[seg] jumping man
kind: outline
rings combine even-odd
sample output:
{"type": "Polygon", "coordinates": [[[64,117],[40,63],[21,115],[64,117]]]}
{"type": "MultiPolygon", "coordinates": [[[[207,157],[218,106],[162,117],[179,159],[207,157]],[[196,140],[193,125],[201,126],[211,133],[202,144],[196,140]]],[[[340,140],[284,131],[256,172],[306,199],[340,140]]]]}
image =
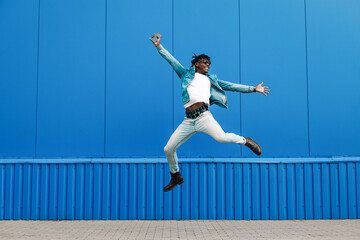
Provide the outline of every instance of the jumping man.
{"type": "Polygon", "coordinates": [[[228,108],[225,91],[233,91],[245,93],[258,92],[266,96],[269,92],[268,87],[263,87],[261,83],[255,87],[223,81],[218,79],[217,75],[208,74],[209,68],[211,64],[209,56],[203,54],[193,57],[191,68],[184,68],[160,43],[162,35],[158,34],[158,40],[154,43],[159,53],[164,59],[168,61],[181,80],[182,98],[184,105],[186,116],[184,120],[175,131],[170,138],[164,149],[170,168],[171,179],[169,184],[162,189],[166,192],[185,182],[179,171],[178,162],[176,151],[180,145],[186,141],[197,132],[202,132],[208,134],[216,140],[223,143],[235,143],[247,146],[257,155],[261,155],[262,151],[260,145],[250,138],[237,135],[233,133],[225,133],[221,127],[213,117],[208,108],[209,105],[216,104],[223,108],[228,108]]]}

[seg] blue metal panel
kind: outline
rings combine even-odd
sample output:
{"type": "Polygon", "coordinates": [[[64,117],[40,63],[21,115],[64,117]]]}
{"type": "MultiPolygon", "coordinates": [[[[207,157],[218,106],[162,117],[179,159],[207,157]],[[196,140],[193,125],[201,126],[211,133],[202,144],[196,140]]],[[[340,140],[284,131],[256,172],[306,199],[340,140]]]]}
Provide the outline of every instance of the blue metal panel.
{"type": "Polygon", "coordinates": [[[217,209],[216,202],[216,191],[217,193],[216,184],[216,165],[213,163],[209,163],[208,166],[208,218],[211,219],[216,219],[216,207],[217,209]]]}
{"type": "Polygon", "coordinates": [[[5,207],[4,215],[4,219],[10,219],[14,216],[12,216],[13,210],[13,198],[14,184],[13,186],[14,180],[13,182],[14,176],[14,166],[12,165],[6,165],[5,172],[5,177],[6,175],[5,182],[5,194],[4,209],[5,207]]]}
{"type": "MultiPolygon", "coordinates": [[[[101,219],[101,215],[102,197],[101,185],[102,181],[102,164],[95,164],[94,167],[94,192],[92,197],[93,199],[93,218],[97,220],[99,220],[101,219]]],[[[126,179],[127,184],[128,183],[128,179],[126,179]]]]}
{"type": "MultiPolygon", "coordinates": [[[[181,213],[182,219],[190,219],[190,186],[191,182],[190,177],[190,171],[189,166],[191,166],[187,163],[182,163],[184,164],[181,164],[182,173],[181,173],[184,179],[186,179],[184,183],[181,185],[182,191],[181,198],[182,196],[182,215],[181,213]]],[[[166,183],[165,183],[164,186],[168,184],[166,183]]]]}
{"type": "Polygon", "coordinates": [[[330,167],[331,183],[330,181],[331,193],[331,217],[332,219],[336,219],[340,218],[340,214],[339,191],[339,177],[338,164],[332,164],[330,167]]]}
{"type": "Polygon", "coordinates": [[[59,165],[57,164],[50,164],[49,185],[49,212],[48,216],[50,220],[54,220],[57,219],[58,207],[58,191],[53,190],[56,189],[58,189],[58,181],[59,165]]]}
{"type": "Polygon", "coordinates": [[[0,43],[0,110],[0,157],[35,157],[36,111],[37,90],[38,36],[39,0],[13,0],[11,1],[1,1],[0,14],[0,30],[1,34],[0,43]]]}
{"type": "Polygon", "coordinates": [[[14,220],[21,219],[22,215],[21,216],[22,203],[22,199],[21,201],[23,190],[23,185],[22,181],[23,177],[23,164],[17,164],[15,165],[14,182],[14,213],[13,218],[14,220]]]}
{"type": "Polygon", "coordinates": [[[355,163],[348,163],[347,166],[347,175],[348,179],[347,182],[348,188],[348,192],[349,216],[347,216],[351,219],[357,218],[356,217],[356,184],[349,184],[352,183],[356,183],[355,174],[355,163]]]}
{"type": "Polygon", "coordinates": [[[305,219],[305,204],[304,177],[304,164],[297,163],[296,166],[296,197],[296,204],[297,204],[296,208],[297,216],[296,214],[297,219],[305,219]]]}
{"type": "Polygon", "coordinates": [[[136,165],[134,164],[130,164],[129,169],[129,180],[128,178],[129,186],[129,219],[134,220],[132,219],[136,219],[137,199],[137,194],[136,187],[137,185],[136,180],[137,182],[136,165]]]}
{"type": "Polygon", "coordinates": [[[357,193],[357,218],[360,218],[360,190],[359,192],[360,184],[360,163],[357,162],[356,165],[356,184],[355,184],[357,187],[356,191],[357,193]]]}
{"type": "MultiPolygon", "coordinates": [[[[111,218],[112,220],[119,219],[119,205],[120,183],[119,185],[120,179],[119,181],[120,171],[119,164],[111,164],[111,206],[111,218]]],[[[142,192],[146,193],[145,191],[142,192]]],[[[145,188],[145,183],[144,186],[145,188]]]]}
{"type": "MultiPolygon", "coordinates": [[[[31,164],[24,164],[24,168],[23,187],[23,200],[22,198],[23,205],[22,203],[23,209],[22,218],[25,219],[30,219],[30,214],[31,206],[30,207],[31,200],[31,183],[32,185],[31,176],[31,164]]],[[[3,208],[1,202],[3,198],[1,196],[0,199],[0,218],[3,219],[3,215],[1,213],[3,208]]],[[[2,174],[4,166],[5,165],[1,165],[0,170],[0,174],[2,174]]],[[[0,186],[2,189],[2,183],[4,183],[3,177],[0,177],[1,181],[0,186]]],[[[0,189],[0,193],[3,193],[3,189],[2,192],[0,189]]],[[[58,190],[59,191],[60,189],[60,185],[58,190]]]]}
{"type": "MultiPolygon", "coordinates": [[[[155,218],[155,188],[156,183],[155,176],[155,165],[153,164],[147,164],[146,173],[147,173],[146,188],[146,200],[147,198],[146,207],[147,205],[146,212],[146,218],[150,220],[154,220],[155,218]]],[[[180,218],[179,211],[179,207],[177,213],[178,218],[180,218]]],[[[177,203],[180,201],[177,197],[177,203]]]]}
{"type": "Polygon", "coordinates": [[[235,219],[239,220],[244,218],[244,214],[243,209],[244,209],[243,198],[243,173],[242,169],[243,165],[236,162],[234,170],[234,175],[235,201],[235,219]]]}
{"type": "MultiPolygon", "coordinates": [[[[128,219],[128,190],[129,192],[128,185],[128,164],[123,164],[121,165],[120,182],[120,219],[128,219]]],[[[153,175],[156,176],[157,176],[157,174],[153,175]]]]}
{"type": "Polygon", "coordinates": [[[226,219],[233,220],[234,218],[234,185],[234,164],[230,163],[226,163],[225,182],[225,194],[226,200],[225,198],[226,204],[225,202],[226,210],[226,219]]]}
{"type": "Polygon", "coordinates": [[[48,208],[49,202],[49,165],[47,164],[42,164],[41,167],[41,173],[40,180],[41,178],[40,185],[41,185],[40,192],[40,218],[38,219],[44,220],[49,218],[48,214],[49,212],[49,206],[48,208]]]}
{"type": "MultiPolygon", "coordinates": [[[[216,1],[218,0],[200,0],[196,1],[188,0],[174,1],[173,31],[174,33],[174,55],[185,68],[190,67],[193,53],[200,54],[205,53],[211,57],[212,63],[209,73],[216,74],[222,80],[238,83],[240,82],[239,55],[239,5],[238,0],[216,1]]],[[[199,156],[205,157],[209,156],[216,157],[239,157],[242,149],[236,144],[221,144],[216,141],[207,135],[198,133],[193,136],[184,144],[178,150],[178,156],[184,156],[188,157],[199,156]]],[[[227,98],[229,105],[229,109],[224,109],[214,105],[210,109],[215,118],[226,132],[233,132],[240,135],[240,98],[239,93],[227,92],[227,98]]],[[[181,96],[180,80],[176,74],[174,76],[174,124],[175,128],[184,120],[185,112],[181,96]]],[[[163,46],[170,49],[170,41],[164,36],[163,46]]]]}
{"type": "Polygon", "coordinates": [[[76,167],[76,172],[75,199],[75,219],[84,219],[84,185],[85,187],[84,181],[85,177],[84,176],[84,171],[85,167],[84,164],[78,164],[74,167],[76,167]]]}
{"type": "MultiPolygon", "coordinates": [[[[110,219],[110,194],[111,180],[110,182],[111,174],[111,165],[110,165],[106,163],[103,164],[102,175],[102,197],[103,195],[102,202],[102,214],[101,218],[104,219],[110,219]]],[[[136,179],[137,175],[135,174],[133,174],[136,179]]]]}
{"type": "Polygon", "coordinates": [[[84,219],[88,220],[93,218],[93,195],[94,191],[93,190],[94,178],[93,171],[94,165],[92,164],[86,164],[85,169],[85,181],[84,206],[84,219]]]}
{"type": "MultiPolygon", "coordinates": [[[[265,86],[269,86],[271,92],[267,97],[258,93],[241,95],[241,106],[242,132],[243,136],[250,136],[261,144],[263,152],[262,156],[279,156],[283,157],[294,156],[308,156],[307,96],[306,65],[304,6],[304,0],[279,0],[275,1],[261,0],[240,0],[241,79],[242,84],[255,86],[263,81],[265,86]]],[[[244,148],[243,156],[255,156],[248,148],[244,148]]]]}
{"type": "Polygon", "coordinates": [[[224,219],[225,217],[226,212],[225,211],[225,180],[225,172],[224,163],[217,163],[216,166],[216,193],[217,191],[216,198],[216,215],[217,219],[224,219]]]}
{"type": "Polygon", "coordinates": [[[282,220],[287,219],[287,207],[286,188],[286,168],[285,164],[279,164],[278,166],[277,164],[278,170],[278,180],[277,178],[278,184],[278,197],[279,209],[279,219],[282,220]]]}
{"type": "Polygon", "coordinates": [[[39,49],[39,64],[37,144],[37,157],[57,156],[87,156],[91,157],[104,156],[104,125],[105,103],[105,4],[104,0],[84,1],[63,0],[65,1],[40,1],[40,7],[41,11],[39,29],[39,36],[40,40],[39,49]]]}
{"type": "Polygon", "coordinates": [[[6,178],[5,171],[5,165],[1,165],[0,168],[0,201],[0,218],[1,220],[4,219],[5,201],[5,176],[6,178]]]}
{"type": "Polygon", "coordinates": [[[270,185],[269,190],[271,194],[270,195],[270,219],[273,220],[278,219],[279,215],[279,210],[278,195],[278,191],[277,166],[274,164],[270,164],[269,171],[269,183],[270,185]]]}
{"type": "Polygon", "coordinates": [[[295,164],[286,164],[286,183],[287,187],[286,192],[287,190],[287,219],[296,219],[296,191],[295,176],[296,178],[295,171],[295,164]]]}
{"type": "MultiPolygon", "coordinates": [[[[162,189],[162,186],[167,185],[167,183],[164,183],[163,178],[164,180],[163,166],[165,165],[161,164],[156,164],[156,171],[155,169],[156,175],[155,173],[156,178],[155,187],[155,218],[156,220],[163,219],[164,208],[163,207],[164,205],[162,189]]],[[[189,179],[189,175],[187,175],[187,179],[189,179]]],[[[188,198],[186,201],[188,202],[188,198]]]]}
{"type": "MultiPolygon", "coordinates": [[[[139,164],[138,166],[137,173],[137,177],[138,181],[137,182],[137,187],[132,191],[136,191],[138,194],[138,198],[137,203],[138,201],[137,212],[137,219],[146,219],[146,200],[147,202],[146,195],[146,165],[144,164],[139,164]]],[[[167,211],[167,213],[171,214],[171,211],[167,211]]],[[[172,200],[168,201],[171,202],[171,201],[172,200]]]]}
{"type": "Polygon", "coordinates": [[[261,198],[260,191],[260,181],[259,168],[259,164],[255,163],[251,165],[252,185],[252,210],[252,219],[256,220],[260,219],[261,215],[260,196],[261,198]]]}
{"type": "Polygon", "coordinates": [[[202,219],[207,219],[208,213],[208,200],[207,202],[208,196],[208,187],[207,189],[209,179],[208,178],[208,174],[207,170],[208,164],[202,163],[200,163],[199,176],[199,186],[200,184],[199,191],[199,200],[200,204],[199,209],[199,218],[202,219]]]}
{"type": "Polygon", "coordinates": [[[191,194],[190,195],[190,218],[193,219],[199,219],[199,201],[198,203],[199,195],[199,187],[198,174],[199,170],[198,167],[198,163],[193,163],[191,164],[190,165],[191,173],[190,182],[191,180],[190,190],[191,194]]]}
{"type": "Polygon", "coordinates": [[[163,149],[173,130],[172,115],[172,70],[168,63],[158,54],[156,49],[148,38],[154,33],[158,32],[162,33],[164,46],[171,52],[172,48],[172,2],[160,0],[148,1],[127,1],[107,0],[106,43],[106,157],[121,156],[164,156],[163,149]],[[156,14],[156,24],[152,20],[156,14]]]}
{"type": "Polygon", "coordinates": [[[314,204],[314,219],[321,219],[322,217],[322,210],[321,187],[321,172],[320,165],[318,164],[313,164],[313,180],[314,204]]]}
{"type": "MultiPolygon", "coordinates": [[[[351,109],[358,109],[360,102],[360,98],[357,90],[360,86],[360,63],[359,59],[360,51],[360,1],[356,0],[349,0],[345,1],[337,0],[319,0],[315,1],[306,1],[307,40],[308,52],[309,103],[310,152],[312,156],[353,155],[360,155],[360,141],[358,141],[360,130],[360,111],[349,110],[351,109]],[[333,141],[334,137],[337,139],[343,139],[340,145],[337,141],[333,141]],[[342,90],[346,86],[351,86],[347,91],[342,90]],[[332,97],[327,93],[333,93],[332,97]]],[[[342,218],[347,215],[344,210],[341,215],[342,218]]]]}
{"type": "MultiPolygon", "coordinates": [[[[67,171],[66,165],[62,164],[59,164],[59,181],[58,186],[59,184],[58,197],[58,219],[63,220],[61,219],[66,219],[66,178],[66,169],[67,171]]],[[[93,196],[94,195],[90,196],[93,197],[93,196]]]]}
{"type": "Polygon", "coordinates": [[[243,166],[243,186],[244,206],[244,219],[247,220],[252,219],[252,201],[251,182],[251,165],[247,163],[246,162],[243,166]]]}
{"type": "Polygon", "coordinates": [[[331,198],[330,191],[331,193],[330,184],[330,169],[329,164],[325,163],[323,163],[321,172],[322,176],[321,182],[322,186],[321,190],[322,194],[322,202],[323,212],[322,218],[325,219],[330,219],[331,217],[331,198]]]}
{"type": "Polygon", "coordinates": [[[347,218],[348,218],[348,198],[347,193],[348,195],[347,186],[347,173],[346,164],[344,163],[339,163],[339,186],[340,206],[340,218],[344,219],[347,218]]]}
{"type": "MultiPolygon", "coordinates": [[[[31,188],[31,202],[30,207],[31,205],[30,218],[31,220],[35,220],[39,219],[40,199],[40,166],[39,164],[35,164],[32,166],[31,183],[32,183],[31,188]]],[[[64,188],[64,191],[66,191],[66,185],[64,188]]]]}
{"type": "Polygon", "coordinates": [[[309,162],[304,164],[291,162],[287,163],[254,163],[250,161],[242,163],[220,162],[205,163],[201,161],[181,164],[182,173],[186,183],[170,192],[163,193],[162,188],[170,179],[166,163],[136,163],[133,159],[127,163],[61,163],[61,159],[56,163],[14,163],[9,162],[0,164],[0,219],[145,219],[312,219],[358,218],[359,205],[358,170],[359,160],[347,160],[349,161],[327,163],[309,162]]]}
{"type": "Polygon", "coordinates": [[[314,187],[312,183],[313,181],[313,168],[312,164],[304,164],[304,181],[305,189],[304,187],[305,193],[305,219],[314,219],[314,202],[313,189],[314,187]]]}
{"type": "Polygon", "coordinates": [[[261,219],[264,219],[269,220],[270,218],[270,208],[269,195],[270,197],[269,190],[269,164],[260,164],[260,185],[261,191],[260,195],[261,197],[261,219]]]}
{"type": "Polygon", "coordinates": [[[67,189],[66,204],[67,212],[66,210],[67,219],[71,219],[71,220],[75,219],[75,211],[74,213],[75,207],[75,165],[73,164],[68,164],[67,167],[67,189]]]}

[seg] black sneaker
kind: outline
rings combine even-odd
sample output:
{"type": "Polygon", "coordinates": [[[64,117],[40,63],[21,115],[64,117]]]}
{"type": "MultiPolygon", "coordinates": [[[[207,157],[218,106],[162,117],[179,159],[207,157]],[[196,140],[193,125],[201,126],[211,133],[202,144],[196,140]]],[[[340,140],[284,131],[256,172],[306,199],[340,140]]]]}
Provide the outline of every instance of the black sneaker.
{"type": "Polygon", "coordinates": [[[183,178],[180,174],[180,172],[172,173],[170,171],[171,177],[171,179],[169,184],[165,187],[164,187],[163,191],[165,192],[169,191],[173,189],[178,185],[182,185],[180,184],[184,183],[184,179],[183,178]]]}
{"type": "Polygon", "coordinates": [[[245,146],[249,147],[256,155],[261,155],[262,151],[262,150],[259,144],[255,142],[252,138],[245,138],[246,140],[245,146]]]}

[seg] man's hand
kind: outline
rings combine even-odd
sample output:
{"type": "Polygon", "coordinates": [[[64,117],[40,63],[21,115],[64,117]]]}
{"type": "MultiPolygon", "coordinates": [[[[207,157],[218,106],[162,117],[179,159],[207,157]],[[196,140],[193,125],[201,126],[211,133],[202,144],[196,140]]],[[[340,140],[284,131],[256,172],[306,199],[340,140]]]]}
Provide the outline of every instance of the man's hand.
{"type": "MultiPolygon", "coordinates": [[[[162,36],[162,35],[158,33],[156,34],[155,34],[151,37],[155,37],[153,36],[158,35],[158,39],[154,44],[156,47],[160,45],[160,40],[162,36]]],[[[150,38],[149,38],[150,40],[152,39],[150,38]]]]}
{"type": "Polygon", "coordinates": [[[269,92],[270,92],[269,88],[264,86],[264,87],[262,86],[263,82],[261,83],[255,87],[255,91],[258,92],[259,92],[265,95],[266,97],[269,92]]]}

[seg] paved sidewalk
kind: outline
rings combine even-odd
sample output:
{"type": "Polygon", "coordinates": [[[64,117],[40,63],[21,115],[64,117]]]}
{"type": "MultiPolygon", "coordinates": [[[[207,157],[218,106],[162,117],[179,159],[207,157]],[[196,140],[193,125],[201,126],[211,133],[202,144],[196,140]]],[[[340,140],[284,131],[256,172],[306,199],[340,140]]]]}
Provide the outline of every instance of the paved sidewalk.
{"type": "Polygon", "coordinates": [[[219,220],[163,221],[114,221],[110,220],[104,221],[9,221],[0,221],[0,239],[42,239],[46,240],[55,239],[77,240],[84,239],[88,240],[95,239],[103,240],[112,239],[157,239],[201,239],[205,240],[216,239],[342,239],[360,239],[360,219],[358,220],[312,220],[302,221],[298,220],[294,221],[239,221],[219,220]]]}

